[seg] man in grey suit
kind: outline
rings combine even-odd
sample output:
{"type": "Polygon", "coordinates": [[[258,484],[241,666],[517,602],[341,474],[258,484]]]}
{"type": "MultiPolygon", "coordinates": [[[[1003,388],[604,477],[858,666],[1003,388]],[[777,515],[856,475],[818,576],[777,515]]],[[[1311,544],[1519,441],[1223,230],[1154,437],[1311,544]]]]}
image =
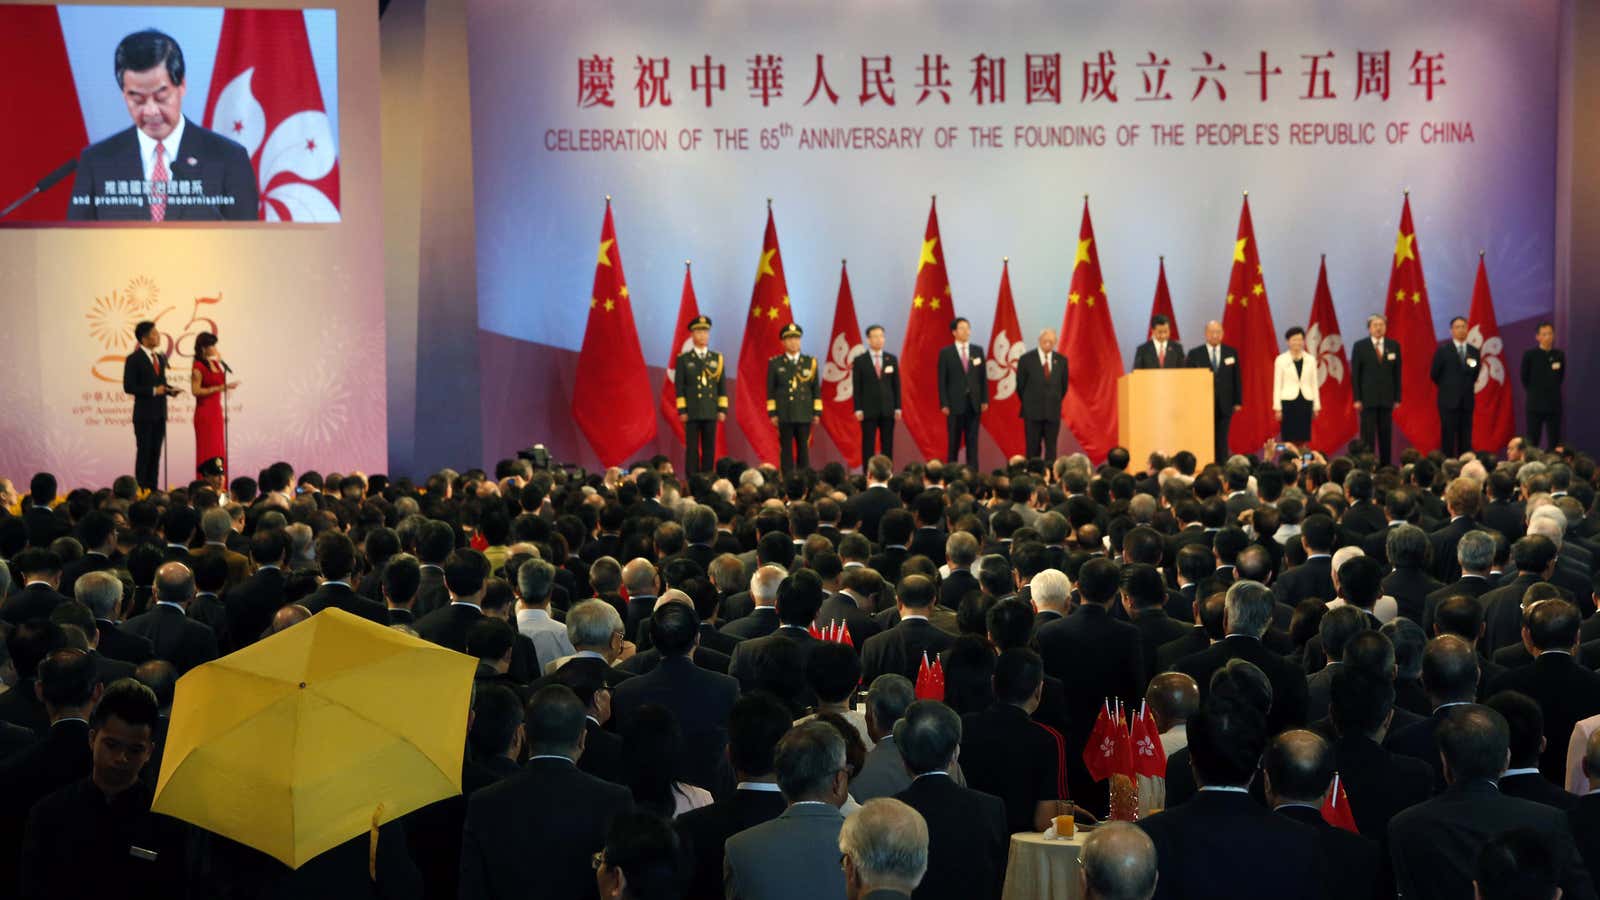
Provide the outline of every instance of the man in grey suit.
{"type": "Polygon", "coordinates": [[[813,720],[794,727],[778,742],[774,761],[779,789],[789,805],[777,818],[735,834],[725,844],[724,887],[726,900],[761,900],[802,897],[812,900],[844,900],[847,891],[839,860],[839,836],[844,820],[838,809],[848,796],[849,778],[845,760],[845,741],[833,726],[813,720]]]}
{"type": "MultiPolygon", "coordinates": [[[[916,698],[913,683],[903,675],[891,673],[880,675],[871,682],[866,700],[865,715],[869,736],[875,743],[866,755],[860,771],[850,782],[851,796],[862,804],[873,798],[894,796],[911,785],[912,778],[894,741],[893,728],[916,698]]],[[[949,774],[958,785],[967,786],[959,762],[952,762],[949,774]]]]}

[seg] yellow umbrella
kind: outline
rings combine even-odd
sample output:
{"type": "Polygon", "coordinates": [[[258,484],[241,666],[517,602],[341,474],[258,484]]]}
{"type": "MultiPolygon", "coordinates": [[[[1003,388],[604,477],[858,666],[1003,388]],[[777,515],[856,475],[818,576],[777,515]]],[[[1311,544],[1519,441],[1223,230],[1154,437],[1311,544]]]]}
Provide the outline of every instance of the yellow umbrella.
{"type": "Polygon", "coordinates": [[[261,850],[293,868],[359,834],[437,800],[458,794],[475,663],[472,658],[333,608],[257,643],[193,670],[179,679],[153,809],[261,850]]]}

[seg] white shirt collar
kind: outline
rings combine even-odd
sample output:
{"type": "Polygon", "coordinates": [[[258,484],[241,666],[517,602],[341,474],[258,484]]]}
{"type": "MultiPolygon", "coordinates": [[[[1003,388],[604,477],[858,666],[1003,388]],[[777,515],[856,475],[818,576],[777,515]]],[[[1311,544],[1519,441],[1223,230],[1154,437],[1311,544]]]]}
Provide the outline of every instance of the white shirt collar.
{"type": "Polygon", "coordinates": [[[1201,786],[1198,790],[1202,792],[1224,792],[1231,793],[1248,794],[1249,790],[1247,786],[1222,786],[1201,786]]]}
{"type": "MultiPolygon", "coordinates": [[[[165,160],[168,171],[169,181],[172,177],[172,166],[177,159],[182,137],[186,126],[186,117],[180,115],[177,125],[167,137],[159,142],[165,149],[165,160]]],[[[155,153],[156,141],[148,136],[140,129],[135,127],[142,165],[143,176],[145,180],[154,180],[155,153]]]]}
{"type": "Polygon", "coordinates": [[[785,355],[789,362],[793,363],[797,363],[800,355],[798,354],[786,354],[785,355]]]}
{"type": "Polygon", "coordinates": [[[778,784],[771,782],[759,782],[741,781],[736,784],[736,790],[744,790],[762,792],[780,792],[778,784]]]}
{"type": "Polygon", "coordinates": [[[452,600],[451,606],[463,606],[470,607],[482,613],[482,608],[479,604],[461,600],[452,600]]]}
{"type": "Polygon", "coordinates": [[[183,606],[169,601],[158,600],[156,605],[170,607],[177,610],[186,616],[187,614],[183,606]]]}
{"type": "Polygon", "coordinates": [[[917,614],[905,614],[900,617],[900,621],[904,622],[912,620],[921,620],[926,621],[928,620],[928,616],[917,614]]]}
{"type": "Polygon", "coordinates": [[[1541,771],[1536,767],[1529,767],[1525,768],[1515,768],[1507,769],[1501,776],[1502,779],[1506,777],[1533,774],[1537,775],[1541,771]]]}

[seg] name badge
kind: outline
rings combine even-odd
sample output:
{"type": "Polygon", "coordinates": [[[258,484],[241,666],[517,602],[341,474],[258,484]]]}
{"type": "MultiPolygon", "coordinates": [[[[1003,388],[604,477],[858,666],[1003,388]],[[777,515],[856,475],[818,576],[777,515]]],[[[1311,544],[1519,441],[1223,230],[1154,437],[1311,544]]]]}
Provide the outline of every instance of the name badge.
{"type": "Polygon", "coordinates": [[[1467,366],[1470,368],[1474,368],[1478,366],[1478,360],[1474,358],[1467,358],[1467,366]]]}
{"type": "Polygon", "coordinates": [[[895,372],[895,367],[892,365],[888,365],[884,367],[884,371],[886,374],[895,372]]]}
{"type": "Polygon", "coordinates": [[[1551,370],[1560,370],[1562,366],[1561,361],[1557,360],[1551,361],[1551,370]]]}
{"type": "Polygon", "coordinates": [[[1389,361],[1394,361],[1396,357],[1394,352],[1388,352],[1386,355],[1386,359],[1389,361]]]}
{"type": "Polygon", "coordinates": [[[1224,365],[1236,365],[1236,357],[1231,357],[1231,356],[1224,359],[1224,365]]]}

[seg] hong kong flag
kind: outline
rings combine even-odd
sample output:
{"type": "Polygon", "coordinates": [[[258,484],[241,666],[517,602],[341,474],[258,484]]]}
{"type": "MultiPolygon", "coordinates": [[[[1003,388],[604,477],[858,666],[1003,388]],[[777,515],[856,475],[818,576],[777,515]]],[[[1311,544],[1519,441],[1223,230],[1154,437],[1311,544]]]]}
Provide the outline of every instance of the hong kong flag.
{"type": "Polygon", "coordinates": [[[1015,309],[1009,278],[1008,259],[1003,262],[998,298],[986,365],[986,374],[990,384],[990,407],[982,416],[982,424],[1007,458],[1025,453],[1025,438],[1020,399],[1016,391],[1017,366],[1026,349],[1015,309]]]}
{"type": "Polygon", "coordinates": [[[1101,272],[1088,204],[1085,196],[1073,272],[1061,334],[1061,351],[1068,359],[1071,369],[1071,384],[1062,406],[1063,418],[1091,460],[1100,461],[1117,442],[1119,429],[1116,381],[1123,373],[1123,365],[1101,272]]]}
{"type": "Polygon", "coordinates": [[[1329,288],[1324,255],[1320,268],[1306,338],[1306,349],[1317,359],[1319,396],[1322,408],[1314,419],[1309,447],[1331,456],[1357,434],[1359,422],[1354,409],[1349,363],[1329,288]]]}
{"type": "Polygon", "coordinates": [[[593,288],[589,299],[586,330],[575,372],[572,412],[575,421],[605,466],[618,465],[656,435],[656,422],[653,414],[648,372],[638,338],[608,196],[596,259],[593,288]]]}
{"type": "Polygon", "coordinates": [[[1473,428],[1475,449],[1491,450],[1504,447],[1514,434],[1513,397],[1488,281],[1483,255],[1481,251],[1468,320],[1469,324],[1468,342],[1479,349],[1480,357],[1476,387],[1473,428]]]}
{"type": "Polygon", "coordinates": [[[769,201],[762,248],[748,312],[743,323],[744,333],[740,354],[735,396],[735,417],[746,438],[761,461],[776,465],[779,451],[777,436],[767,413],[766,379],[769,360],[783,351],[779,332],[793,320],[774,220],[769,201]]]}
{"type": "Polygon", "coordinates": [[[945,249],[941,241],[935,202],[931,204],[918,262],[915,285],[900,358],[903,419],[922,457],[929,460],[942,458],[946,448],[946,420],[940,409],[937,381],[938,353],[951,339],[949,325],[955,314],[945,263],[945,249]]]}
{"type": "Polygon", "coordinates": [[[1158,279],[1153,299],[1150,319],[1147,321],[1153,321],[1156,315],[1164,315],[1170,323],[1170,339],[1175,342],[1181,342],[1178,325],[1175,316],[1164,268],[1164,255],[1158,258],[1158,279]]]}
{"type": "Polygon", "coordinates": [[[1083,758],[1087,771],[1096,782],[1118,772],[1121,739],[1118,734],[1118,727],[1107,700],[1099,712],[1083,751],[1083,758]]]}
{"type": "Polygon", "coordinates": [[[1439,419],[1436,408],[1436,387],[1431,380],[1429,364],[1437,343],[1420,254],[1407,192],[1402,208],[1386,302],[1387,339],[1401,348],[1401,401],[1393,411],[1393,420],[1418,450],[1427,454],[1439,446],[1439,419]]]}
{"type": "Polygon", "coordinates": [[[826,359],[823,367],[821,388],[823,405],[821,422],[844,458],[851,462],[859,460],[861,453],[861,437],[859,424],[854,415],[853,384],[851,374],[852,363],[864,350],[845,263],[841,260],[841,277],[826,359]]]}
{"type": "MultiPolygon", "coordinates": [[[[693,340],[689,332],[689,325],[699,314],[690,268],[690,264],[687,260],[677,322],[666,360],[665,375],[660,396],[660,407],[662,415],[680,443],[685,441],[685,431],[676,407],[676,396],[675,373],[677,356],[693,348],[693,340]]],[[[726,455],[725,428],[719,426],[717,430],[715,456],[720,459],[726,455]]]]}
{"type": "MultiPolygon", "coordinates": [[[[6,59],[15,72],[27,72],[29,88],[0,92],[0,118],[15,123],[27,122],[27,138],[8,142],[5,164],[0,165],[0,206],[31,190],[37,182],[68,161],[74,160],[87,142],[84,121],[56,7],[52,5],[0,5],[0,58],[6,59]]],[[[16,220],[57,221],[65,219],[71,194],[70,182],[36,196],[11,214],[16,220]]]]}
{"type": "Polygon", "coordinates": [[[1152,712],[1145,705],[1141,704],[1140,714],[1133,720],[1131,732],[1132,752],[1132,767],[1135,774],[1151,777],[1164,777],[1166,769],[1166,755],[1160,739],[1160,734],[1152,712]]]}
{"type": "Polygon", "coordinates": [[[224,16],[202,125],[244,145],[257,175],[262,219],[269,221],[335,222],[340,220],[339,151],[322,96],[301,10],[227,9],[224,16]]]}
{"type": "Polygon", "coordinates": [[[1278,430],[1272,411],[1273,368],[1279,350],[1246,193],[1243,201],[1233,252],[1231,272],[1222,325],[1227,338],[1234,342],[1239,352],[1242,409],[1234,415],[1230,432],[1230,450],[1236,453],[1252,453],[1278,430]]]}

